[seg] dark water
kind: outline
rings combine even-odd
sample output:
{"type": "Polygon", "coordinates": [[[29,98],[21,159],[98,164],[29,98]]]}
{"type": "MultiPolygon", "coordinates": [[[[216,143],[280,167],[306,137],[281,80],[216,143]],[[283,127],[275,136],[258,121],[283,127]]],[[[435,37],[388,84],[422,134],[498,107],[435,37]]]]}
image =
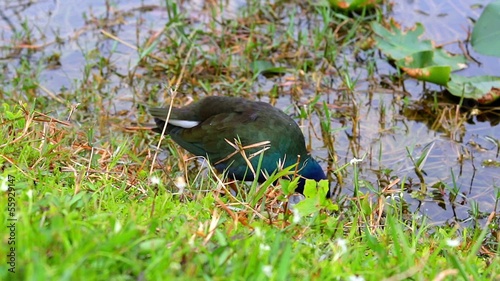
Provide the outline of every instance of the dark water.
{"type": "MultiPolygon", "coordinates": [[[[430,184],[440,182],[453,186],[453,181],[460,188],[461,196],[456,200],[456,204],[446,204],[439,206],[431,202],[424,202],[427,214],[431,214],[436,221],[450,219],[466,220],[469,216],[468,210],[472,201],[478,202],[479,210],[488,214],[494,210],[495,199],[500,183],[500,167],[491,167],[486,163],[499,161],[498,148],[498,141],[500,137],[500,129],[497,116],[499,107],[492,111],[494,118],[485,118],[485,114],[472,117],[465,123],[452,129],[450,134],[437,130],[429,130],[421,123],[414,123],[413,132],[407,137],[421,144],[435,137],[435,145],[425,169],[428,175],[426,178],[430,184]]],[[[419,21],[427,28],[423,38],[432,40],[437,45],[444,45],[449,52],[460,53],[466,48],[479,63],[469,62],[467,68],[457,73],[466,76],[485,75],[500,76],[500,60],[497,58],[478,55],[471,47],[460,46],[457,42],[466,40],[468,33],[472,32],[473,21],[477,19],[484,8],[491,1],[398,1],[394,8],[394,18],[408,27],[419,21]]],[[[420,98],[422,91],[410,90],[414,98],[420,98]]],[[[489,109],[480,109],[484,112],[489,109]]]]}
{"type": "MultiPolygon", "coordinates": [[[[467,123],[447,126],[448,130],[432,129],[431,121],[420,118],[410,118],[402,113],[404,105],[402,90],[389,90],[367,80],[368,74],[364,68],[353,67],[348,69],[352,76],[360,78],[354,99],[359,106],[359,121],[356,127],[350,120],[334,115],[330,121],[334,130],[335,148],[340,166],[354,158],[368,154],[360,166],[361,179],[376,186],[390,180],[383,177],[381,171],[390,170],[389,174],[406,183],[407,190],[401,194],[410,203],[410,211],[423,213],[438,223],[452,220],[467,221],[469,217],[470,201],[478,202],[481,211],[488,213],[494,210],[495,191],[500,185],[500,168],[484,165],[489,161],[499,161],[498,146],[490,140],[500,140],[500,129],[496,123],[473,116],[467,123]],[[443,195],[421,200],[414,199],[418,186],[410,184],[419,181],[414,171],[414,165],[408,156],[408,151],[416,159],[426,145],[431,145],[432,149],[424,166],[425,178],[429,193],[443,195]],[[431,187],[440,183],[450,186],[456,185],[460,190],[458,198],[451,202],[449,191],[431,187]]],[[[89,78],[85,65],[100,63],[91,56],[94,51],[109,58],[116,68],[107,77],[106,90],[112,93],[106,104],[108,111],[113,112],[134,110],[134,92],[122,78],[138,65],[141,52],[106,36],[101,30],[107,31],[134,46],[141,45],[151,36],[162,29],[169,20],[169,12],[164,5],[164,1],[114,1],[108,5],[103,1],[5,1],[1,2],[0,41],[2,46],[18,45],[19,49],[1,48],[2,63],[6,65],[2,77],[5,93],[13,89],[9,82],[24,58],[40,69],[40,80],[44,87],[55,94],[66,91],[74,91],[89,78]],[[29,46],[42,46],[35,53],[15,38],[24,38],[23,22],[31,31],[29,46]],[[51,69],[41,62],[45,57],[60,53],[59,66],[51,69]]],[[[456,41],[464,40],[472,26],[472,19],[477,19],[487,1],[396,1],[391,15],[405,26],[411,26],[416,22],[422,22],[427,30],[425,36],[439,44],[444,44],[449,51],[462,52],[456,41]]],[[[194,25],[200,28],[208,24],[214,16],[206,9],[204,1],[184,1],[183,11],[194,25]]],[[[475,55],[482,65],[471,63],[463,75],[500,75],[499,60],[475,55]]],[[[420,100],[431,90],[439,90],[408,79],[404,84],[410,101],[420,100]]],[[[221,1],[222,12],[217,17],[221,19],[235,19],[246,4],[238,1],[221,1]]],[[[283,83],[288,77],[277,78],[259,78],[254,85],[256,91],[264,92],[269,90],[277,83],[283,83]]],[[[319,100],[331,105],[340,104],[349,107],[350,103],[341,96],[341,92],[333,89],[319,100]]],[[[320,138],[312,137],[313,154],[322,160],[325,167],[329,152],[320,138]]],[[[294,110],[289,96],[277,99],[276,106],[292,114],[294,110]]],[[[348,167],[341,193],[352,194],[352,169],[348,167]]],[[[376,64],[381,76],[396,72],[383,59],[376,64]]],[[[319,131],[319,116],[313,115],[313,124],[304,123],[304,132],[319,131]]],[[[343,54],[341,59],[351,60],[354,66],[354,58],[349,54],[343,54]]],[[[339,79],[334,78],[333,87],[342,85],[339,79]]],[[[305,89],[306,96],[313,93],[311,89],[305,89]]]]}

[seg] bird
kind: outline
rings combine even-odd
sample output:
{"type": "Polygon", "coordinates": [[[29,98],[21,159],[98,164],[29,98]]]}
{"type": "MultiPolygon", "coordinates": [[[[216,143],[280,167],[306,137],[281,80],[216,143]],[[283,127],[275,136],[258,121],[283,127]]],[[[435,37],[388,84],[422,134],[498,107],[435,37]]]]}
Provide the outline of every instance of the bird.
{"type": "MultiPolygon", "coordinates": [[[[253,172],[249,171],[249,163],[254,171],[258,168],[260,155],[250,158],[251,154],[263,153],[260,172],[257,176],[258,182],[263,183],[266,179],[265,173],[270,174],[282,167],[288,167],[297,163],[297,173],[300,177],[295,192],[303,193],[306,178],[319,181],[327,178],[321,166],[308,152],[305,145],[305,138],[298,124],[288,115],[279,109],[265,102],[248,100],[240,97],[216,96],[208,96],[186,106],[179,108],[172,108],[165,131],[175,143],[194,155],[206,157],[215,169],[220,173],[226,172],[229,178],[242,181],[253,181],[255,177],[253,172]],[[244,153],[249,157],[244,157],[240,152],[245,147],[244,153]]],[[[148,109],[157,126],[153,131],[162,134],[169,112],[168,108],[156,108],[152,107],[148,109]]]]}

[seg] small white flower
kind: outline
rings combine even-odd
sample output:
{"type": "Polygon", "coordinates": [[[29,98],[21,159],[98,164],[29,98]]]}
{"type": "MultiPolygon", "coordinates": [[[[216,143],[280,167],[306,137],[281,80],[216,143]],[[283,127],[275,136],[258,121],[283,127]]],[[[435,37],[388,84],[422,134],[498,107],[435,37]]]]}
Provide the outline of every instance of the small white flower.
{"type": "Polygon", "coordinates": [[[348,277],[348,280],[351,281],[364,281],[365,279],[361,276],[352,275],[348,277]]]}
{"type": "Polygon", "coordinates": [[[340,238],[339,237],[336,241],[337,246],[341,249],[341,254],[343,254],[347,252],[347,240],[340,238]]]}
{"type": "Polygon", "coordinates": [[[339,238],[335,240],[335,245],[336,247],[334,249],[335,254],[333,255],[332,260],[335,261],[339,260],[343,254],[344,255],[347,251],[347,240],[340,238],[339,238]]]}
{"type": "Polygon", "coordinates": [[[155,185],[159,184],[160,182],[160,181],[159,177],[155,176],[153,176],[150,178],[150,182],[155,185]]]}
{"type": "Polygon", "coordinates": [[[115,223],[114,228],[114,232],[116,233],[120,232],[120,231],[122,228],[121,222],[118,220],[116,220],[115,223]]]}
{"type": "Polygon", "coordinates": [[[456,238],[454,239],[448,239],[446,240],[446,244],[450,247],[455,247],[459,246],[461,242],[460,238],[456,238]]]}
{"type": "Polygon", "coordinates": [[[322,261],[326,260],[329,256],[327,254],[323,254],[323,256],[322,254],[318,260],[319,261],[321,262],[322,261]]]}
{"type": "Polygon", "coordinates": [[[262,267],[262,270],[265,275],[270,278],[271,276],[272,278],[272,273],[273,269],[271,265],[266,265],[262,267]]]}
{"type": "Polygon", "coordinates": [[[0,177],[0,190],[3,191],[7,191],[9,187],[7,181],[7,177],[0,177]]]}
{"type": "Polygon", "coordinates": [[[270,246],[265,244],[260,244],[260,249],[263,251],[268,251],[270,250],[270,246]]]}
{"type": "Polygon", "coordinates": [[[182,266],[179,264],[181,263],[171,262],[169,266],[170,268],[171,269],[177,271],[182,270],[182,266]]]}
{"type": "Polygon", "coordinates": [[[298,210],[299,209],[294,208],[293,210],[292,208],[293,216],[293,222],[294,224],[298,224],[300,222],[301,218],[301,216],[298,210]]]}
{"type": "Polygon", "coordinates": [[[349,163],[350,165],[354,165],[358,163],[363,161],[363,159],[354,158],[350,160],[349,163]]]}
{"type": "Polygon", "coordinates": [[[31,189],[27,191],[26,194],[29,199],[32,199],[33,195],[33,190],[31,189]]]}
{"type": "Polygon", "coordinates": [[[351,159],[349,163],[350,165],[354,165],[358,163],[363,161],[365,158],[367,154],[366,152],[361,158],[355,158],[351,159]]]}
{"type": "Polygon", "coordinates": [[[255,227],[254,232],[256,237],[261,237],[263,236],[260,228],[259,227],[255,227]]]}

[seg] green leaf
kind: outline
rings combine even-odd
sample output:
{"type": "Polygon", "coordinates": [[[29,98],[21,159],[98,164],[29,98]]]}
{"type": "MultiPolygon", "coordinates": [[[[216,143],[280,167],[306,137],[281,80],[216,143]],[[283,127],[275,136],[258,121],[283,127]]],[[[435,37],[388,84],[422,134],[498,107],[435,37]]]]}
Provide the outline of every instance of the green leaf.
{"type": "Polygon", "coordinates": [[[329,190],[329,182],[326,180],[322,180],[318,182],[311,180],[306,180],[304,188],[304,196],[307,198],[295,205],[301,216],[306,216],[318,212],[323,209],[326,209],[330,211],[337,210],[339,205],[333,204],[331,200],[326,198],[326,195],[329,190]]]}
{"type": "Polygon", "coordinates": [[[430,40],[421,40],[420,37],[424,31],[423,26],[418,22],[414,29],[405,32],[401,30],[393,24],[389,30],[377,23],[372,23],[372,28],[376,36],[377,47],[387,56],[395,60],[398,67],[414,69],[409,76],[426,81],[444,85],[448,82],[450,72],[462,69],[466,67],[466,56],[450,54],[441,48],[436,48],[430,40]]]}
{"type": "Polygon", "coordinates": [[[500,97],[500,77],[486,76],[467,77],[456,75],[451,75],[451,80],[447,86],[448,91],[455,96],[477,100],[480,104],[488,104],[493,102],[500,97]]]}
{"type": "Polygon", "coordinates": [[[284,179],[280,179],[279,181],[282,188],[284,194],[287,195],[293,194],[298,185],[298,180],[301,178],[297,177],[292,181],[284,179]]]}
{"type": "Polygon", "coordinates": [[[296,208],[301,216],[307,216],[314,213],[319,211],[319,207],[315,198],[307,198],[303,200],[296,204],[294,208],[296,208]]]}
{"type": "Polygon", "coordinates": [[[314,180],[307,179],[305,183],[304,190],[304,196],[307,198],[315,198],[318,193],[317,186],[317,182],[314,180]]]}
{"type": "Polygon", "coordinates": [[[487,55],[500,57],[500,1],[497,0],[488,4],[479,18],[475,24],[472,34],[471,43],[475,51],[482,54],[487,55]]]}
{"type": "Polygon", "coordinates": [[[422,170],[423,170],[425,164],[435,144],[435,142],[431,142],[424,146],[424,147],[422,150],[421,154],[417,160],[415,164],[417,169],[422,170]]]}
{"type": "Polygon", "coordinates": [[[270,62],[266,61],[262,61],[258,60],[260,61],[255,61],[251,63],[250,62],[250,67],[254,75],[263,74],[263,75],[282,74],[287,72],[287,68],[283,67],[276,67],[270,62]]]}
{"type": "Polygon", "coordinates": [[[326,196],[329,191],[329,184],[328,180],[322,180],[318,182],[317,183],[317,193],[321,203],[323,204],[325,201],[329,201],[330,200],[326,198],[326,196]]]}
{"type": "Polygon", "coordinates": [[[467,63],[466,65],[467,59],[462,55],[452,54],[441,48],[439,48],[434,50],[433,55],[433,65],[438,66],[446,66],[451,68],[451,71],[455,71],[460,70],[467,68],[467,63]]]}
{"type": "Polygon", "coordinates": [[[435,65],[434,57],[435,51],[425,51],[421,52],[415,53],[395,63],[402,69],[410,76],[417,79],[434,83],[440,85],[445,86],[450,79],[451,67],[446,65],[442,66],[435,65]]]}
{"type": "Polygon", "coordinates": [[[371,25],[372,29],[376,35],[375,39],[377,43],[377,47],[387,56],[395,60],[400,60],[414,53],[423,51],[434,50],[433,46],[430,40],[420,40],[419,37],[424,33],[424,27],[419,23],[417,23],[414,29],[406,32],[402,31],[393,24],[390,31],[378,23],[374,22],[371,25]]]}
{"type": "Polygon", "coordinates": [[[7,120],[14,120],[23,117],[23,111],[18,107],[20,106],[13,106],[12,108],[6,103],[2,103],[3,109],[0,113],[3,113],[7,120]]]}
{"type": "Polygon", "coordinates": [[[373,213],[373,210],[372,205],[368,196],[363,196],[360,202],[360,206],[362,211],[364,215],[369,215],[373,213]]]}

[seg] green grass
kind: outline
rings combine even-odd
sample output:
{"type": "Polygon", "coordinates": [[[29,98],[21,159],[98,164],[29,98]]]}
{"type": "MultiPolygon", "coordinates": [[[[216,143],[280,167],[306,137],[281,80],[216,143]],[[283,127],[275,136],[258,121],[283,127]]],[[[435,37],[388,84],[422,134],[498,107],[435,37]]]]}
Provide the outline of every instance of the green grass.
{"type": "MultiPolygon", "coordinates": [[[[41,88],[48,61],[61,59],[58,52],[21,51],[10,65],[16,71],[0,73],[5,86],[0,91],[0,152],[1,220],[0,280],[475,280],[500,280],[499,234],[498,218],[481,212],[475,201],[471,205],[472,220],[463,225],[459,222],[436,225],[420,215],[403,195],[411,179],[404,177],[399,183],[397,174],[381,166],[380,179],[371,181],[364,176],[369,155],[359,164],[339,157],[338,136],[348,129],[356,140],[361,105],[356,99],[358,85],[374,79],[376,64],[372,49],[363,64],[354,59],[369,35],[368,23],[382,18],[380,12],[351,17],[321,6],[281,3],[274,6],[251,2],[234,21],[219,25],[219,15],[224,6],[210,6],[207,12],[214,20],[202,25],[192,25],[176,4],[166,1],[165,6],[169,20],[162,32],[136,44],[137,58],[124,68],[116,47],[120,39],[100,31],[109,19],[103,17],[89,23],[89,28],[101,41],[114,44],[110,49],[82,49],[82,76],[74,80],[71,89],[61,89],[53,93],[41,88]],[[312,204],[311,215],[301,216],[295,211],[285,211],[286,198],[280,194],[281,188],[266,183],[261,185],[237,183],[240,191],[236,196],[224,195],[225,189],[215,175],[167,138],[163,142],[161,151],[156,150],[158,136],[136,126],[150,121],[144,105],[174,102],[175,106],[185,104],[190,96],[215,94],[253,98],[264,97],[274,104],[278,96],[287,96],[299,107],[288,106],[288,113],[296,113],[311,137],[306,141],[313,149],[313,139],[320,139],[328,150],[327,160],[331,177],[344,189],[334,197],[335,208],[312,204]],[[267,78],[273,85],[251,71],[250,64],[256,61],[267,61],[278,67],[286,67],[286,73],[267,78]],[[339,108],[331,109],[324,99],[333,92],[339,108]],[[9,272],[8,255],[15,252],[15,273],[9,272]],[[13,240],[7,227],[12,221],[7,219],[16,219],[13,240]],[[132,98],[122,96],[124,89],[119,85],[127,85],[132,98]],[[186,181],[185,192],[179,192],[178,181],[186,181]],[[9,203],[16,203],[11,215],[9,203]],[[33,52],[40,56],[35,59],[29,57],[33,52]],[[10,186],[16,193],[6,191],[10,186]]],[[[27,21],[11,42],[13,47],[20,42],[39,42],[27,21]]],[[[381,127],[392,126],[391,111],[395,104],[381,103],[380,113],[381,127]]],[[[456,195],[455,176],[452,171],[453,184],[442,183],[443,193],[456,195]]],[[[121,12],[117,4],[115,17],[129,19],[133,13],[121,12]]],[[[425,159],[433,151],[424,151],[418,160],[425,171],[425,159]]],[[[364,151],[349,147],[355,155],[364,151]]],[[[380,144],[379,163],[384,153],[380,144]]],[[[410,153],[397,160],[413,157],[410,153]]],[[[500,198],[499,188],[494,196],[500,198]]]]}
{"type": "MultiPolygon", "coordinates": [[[[339,211],[327,212],[319,209],[310,216],[299,218],[295,215],[284,217],[281,211],[272,212],[262,203],[252,207],[229,196],[220,197],[216,191],[198,192],[198,188],[215,189],[216,181],[199,176],[189,183],[189,191],[182,195],[169,193],[169,182],[150,183],[148,174],[139,168],[138,160],[144,157],[124,144],[128,140],[112,138],[113,143],[103,140],[94,155],[95,161],[71,154],[71,147],[86,141],[86,136],[78,136],[64,125],[38,121],[36,115],[24,116],[19,107],[3,107],[2,115],[0,163],[3,167],[2,177],[12,176],[16,200],[16,274],[9,273],[4,254],[0,268],[1,279],[36,280],[58,279],[133,280],[140,278],[148,280],[175,279],[287,280],[294,279],[335,280],[353,280],[357,275],[367,280],[403,280],[407,278],[426,280],[449,274],[449,279],[491,280],[498,277],[500,266],[498,256],[477,255],[489,229],[473,228],[462,230],[453,227],[433,226],[417,216],[401,213],[402,203],[396,194],[389,196],[358,193],[358,198],[345,198],[339,211]],[[82,166],[71,164],[77,159],[91,161],[82,166]],[[447,245],[454,240],[459,241],[457,246],[447,245]],[[378,200],[366,200],[370,197],[377,196],[378,200]]],[[[7,206],[8,197],[1,196],[2,206],[7,206]]],[[[6,221],[8,213],[0,212],[2,221],[6,221]]],[[[140,137],[128,137],[133,139],[141,146],[140,137]]]]}

